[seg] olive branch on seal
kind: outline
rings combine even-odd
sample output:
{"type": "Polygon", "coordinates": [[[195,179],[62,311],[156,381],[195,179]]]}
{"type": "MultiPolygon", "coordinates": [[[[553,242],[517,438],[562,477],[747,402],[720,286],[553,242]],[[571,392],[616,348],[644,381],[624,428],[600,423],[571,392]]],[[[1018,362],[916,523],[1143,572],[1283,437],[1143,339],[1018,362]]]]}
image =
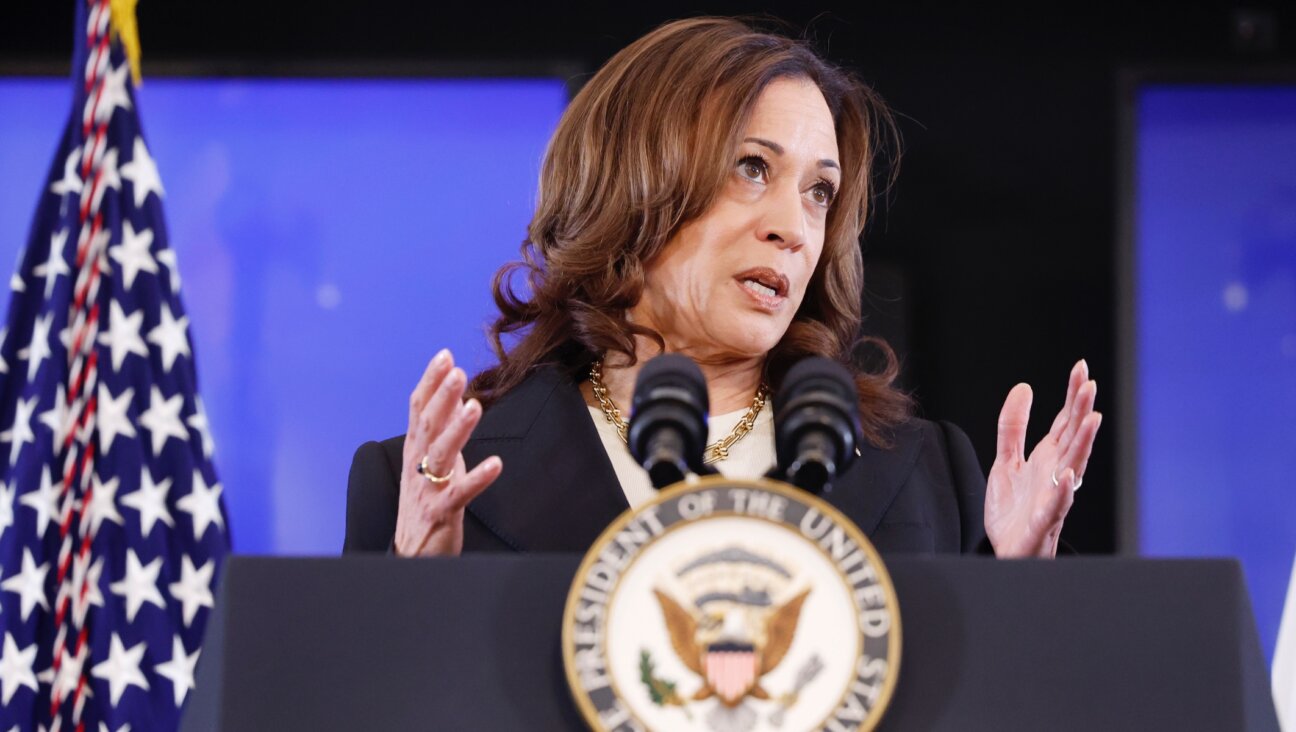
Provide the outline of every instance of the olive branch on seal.
{"type": "Polygon", "coordinates": [[[651,654],[647,649],[641,650],[639,667],[641,680],[645,686],[653,703],[658,706],[679,706],[688,719],[692,721],[692,717],[685,705],[685,701],[678,694],[675,682],[663,679],[654,675],[655,669],[651,654]]]}

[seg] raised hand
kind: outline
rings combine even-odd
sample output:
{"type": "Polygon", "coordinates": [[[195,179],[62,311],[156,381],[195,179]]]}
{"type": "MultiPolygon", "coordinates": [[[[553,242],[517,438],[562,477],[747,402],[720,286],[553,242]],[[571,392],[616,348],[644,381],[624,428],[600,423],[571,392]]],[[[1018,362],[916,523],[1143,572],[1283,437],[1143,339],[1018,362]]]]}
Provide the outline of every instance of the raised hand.
{"type": "Polygon", "coordinates": [[[485,460],[468,472],[461,451],[481,417],[481,404],[474,399],[462,401],[468,378],[463,370],[455,367],[449,350],[443,350],[432,359],[410,398],[408,431],[404,443],[399,505],[393,548],[401,556],[457,555],[462,551],[464,510],[467,504],[495,480],[502,470],[502,461],[493,455],[485,460]]]}
{"type": "Polygon", "coordinates": [[[1097,386],[1095,381],[1089,380],[1087,364],[1081,359],[1071,371],[1065,404],[1054,420],[1050,431],[1027,456],[1025,452],[1025,439],[1033,395],[1029,384],[1018,384],[1009,393],[999,417],[996,459],[988,477],[985,508],[985,530],[998,557],[1050,557],[1055,555],[1063,522],[1074,500],[1074,492],[1080,485],[1103,416],[1094,410],[1097,386]]]}

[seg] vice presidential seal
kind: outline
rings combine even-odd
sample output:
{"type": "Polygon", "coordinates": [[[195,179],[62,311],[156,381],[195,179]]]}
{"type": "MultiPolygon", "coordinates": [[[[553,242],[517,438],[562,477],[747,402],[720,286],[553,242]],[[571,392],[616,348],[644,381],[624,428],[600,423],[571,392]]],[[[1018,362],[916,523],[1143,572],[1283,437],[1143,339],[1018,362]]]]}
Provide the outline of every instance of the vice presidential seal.
{"type": "Polygon", "coordinates": [[[889,701],[899,672],[900,624],[895,592],[877,553],[859,529],[823,500],[779,482],[734,480],[713,476],[665,490],[651,503],[622,515],[602,534],[584,558],[570,591],[564,617],[563,648],[567,677],[578,706],[592,728],[606,730],[705,730],[709,732],[873,729],[889,701]]]}

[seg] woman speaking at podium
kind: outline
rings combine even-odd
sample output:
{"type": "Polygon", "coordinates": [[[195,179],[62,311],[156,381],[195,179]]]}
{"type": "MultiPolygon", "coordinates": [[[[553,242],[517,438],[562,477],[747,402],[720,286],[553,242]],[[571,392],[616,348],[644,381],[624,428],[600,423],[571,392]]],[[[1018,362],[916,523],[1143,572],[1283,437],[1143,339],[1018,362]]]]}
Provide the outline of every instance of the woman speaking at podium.
{"type": "Polygon", "coordinates": [[[1044,439],[1027,455],[1024,442],[1033,393],[1025,383],[1010,390],[999,417],[997,456],[987,480],[966,437],[956,426],[913,418],[908,397],[895,388],[896,357],[880,342],[886,368],[869,372],[849,364],[860,330],[863,269],[859,240],[882,175],[879,154],[897,137],[893,119],[875,92],[798,41],[757,31],[737,20],[707,18],[669,22],[617,53],[580,91],[565,112],[544,157],[536,209],[520,261],[501,268],[493,287],[500,314],[489,330],[498,363],[469,380],[447,351],[436,354],[410,396],[407,435],[360,446],[350,474],[345,550],[390,551],[402,556],[456,554],[462,551],[584,551],[619,513],[652,497],[653,488],[624,445],[624,424],[638,368],[663,350],[691,356],[705,375],[711,405],[709,461],[727,477],[760,477],[775,463],[770,393],[797,360],[816,355],[842,361],[856,374],[864,444],[859,459],[836,481],[828,500],[860,526],[881,552],[974,552],[987,539],[998,557],[1052,556],[1102,418],[1093,408],[1096,389],[1082,360],[1071,372],[1065,403],[1044,439]]]}

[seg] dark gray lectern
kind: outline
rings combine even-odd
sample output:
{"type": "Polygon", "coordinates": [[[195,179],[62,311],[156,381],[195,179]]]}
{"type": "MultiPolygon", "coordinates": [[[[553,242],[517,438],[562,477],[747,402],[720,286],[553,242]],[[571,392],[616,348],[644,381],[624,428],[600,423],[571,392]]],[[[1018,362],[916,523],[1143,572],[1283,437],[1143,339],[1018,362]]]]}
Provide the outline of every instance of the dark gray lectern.
{"type": "MultiPolygon", "coordinates": [[[[556,730],[584,728],[565,684],[560,655],[560,619],[577,556],[473,556],[456,559],[404,560],[381,557],[314,559],[233,558],[227,565],[199,667],[197,687],[185,716],[183,730],[556,730]]],[[[1268,679],[1238,564],[1232,561],[1150,561],[1102,558],[1007,562],[974,558],[886,559],[902,607],[903,647],[899,683],[882,730],[1278,730],[1268,679]]]]}

